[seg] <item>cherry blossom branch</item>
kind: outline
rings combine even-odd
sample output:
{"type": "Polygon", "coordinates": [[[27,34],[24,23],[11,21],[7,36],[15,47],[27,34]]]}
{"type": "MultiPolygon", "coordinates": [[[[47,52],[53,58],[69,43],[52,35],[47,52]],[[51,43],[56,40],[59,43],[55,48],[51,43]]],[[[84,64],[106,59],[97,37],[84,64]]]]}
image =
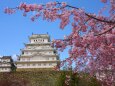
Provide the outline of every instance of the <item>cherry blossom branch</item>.
{"type": "Polygon", "coordinates": [[[92,18],[98,21],[111,24],[115,24],[115,21],[109,20],[111,21],[103,20],[99,19],[87,13],[85,13],[88,17],[92,18]]]}
{"type": "MultiPolygon", "coordinates": [[[[98,21],[110,24],[113,24],[111,25],[115,24],[115,20],[108,20],[104,19],[104,16],[103,19],[98,18],[95,16],[93,15],[95,14],[87,13],[85,11],[85,14],[86,16],[98,21]]],[[[63,6],[59,9],[67,8],[65,7],[73,8],[78,10],[82,10],[82,9],[69,5],[64,5],[66,6],[63,6]]],[[[62,3],[61,3],[57,1],[56,4],[61,6],[62,3]]],[[[12,10],[10,9],[20,9],[17,7],[15,8],[10,8],[9,12],[10,11],[12,10]]],[[[8,14],[11,14],[13,13],[13,11],[10,13],[8,14]]],[[[40,6],[44,6],[46,5],[42,5],[40,6]]]]}
{"type": "MultiPolygon", "coordinates": [[[[85,13],[85,15],[98,21],[111,24],[115,24],[115,21],[109,20],[111,21],[105,20],[103,20],[95,17],[91,14],[87,13],[85,13]]],[[[68,7],[80,10],[81,9],[70,5],[66,5],[66,6],[62,8],[68,7]]],[[[57,4],[62,4],[59,2],[57,2],[57,4]]]]}
{"type": "Polygon", "coordinates": [[[95,35],[96,36],[102,35],[112,30],[113,29],[115,29],[115,25],[109,29],[105,31],[95,35]]]}

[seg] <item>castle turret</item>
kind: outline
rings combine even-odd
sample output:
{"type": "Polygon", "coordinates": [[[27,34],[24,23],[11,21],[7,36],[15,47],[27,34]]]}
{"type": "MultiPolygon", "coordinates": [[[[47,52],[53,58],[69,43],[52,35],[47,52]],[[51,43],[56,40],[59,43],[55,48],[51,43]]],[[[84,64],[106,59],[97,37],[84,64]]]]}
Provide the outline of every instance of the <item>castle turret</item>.
{"type": "Polygon", "coordinates": [[[0,58],[0,72],[10,72],[15,68],[12,57],[10,56],[4,56],[0,58]]]}

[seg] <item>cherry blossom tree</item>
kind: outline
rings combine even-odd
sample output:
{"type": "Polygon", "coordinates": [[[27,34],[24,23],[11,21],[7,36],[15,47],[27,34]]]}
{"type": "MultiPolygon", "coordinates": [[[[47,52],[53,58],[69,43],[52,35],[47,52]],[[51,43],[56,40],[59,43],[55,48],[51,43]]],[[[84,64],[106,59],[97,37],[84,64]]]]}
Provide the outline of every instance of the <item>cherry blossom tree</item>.
{"type": "Polygon", "coordinates": [[[18,7],[14,8],[7,8],[5,9],[5,13],[10,14],[14,13],[18,10],[24,11],[23,12],[23,16],[25,16],[30,12],[35,12],[37,13],[33,16],[32,16],[31,20],[34,21],[40,17],[43,17],[43,20],[45,20],[53,22],[58,19],[61,20],[60,24],[60,28],[62,29],[69,24],[71,24],[72,28],[72,32],[67,36],[64,37],[64,39],[53,40],[52,43],[53,41],[52,45],[61,51],[62,51],[67,48],[69,48],[68,53],[69,53],[69,57],[65,60],[61,62],[60,67],[63,66],[64,62],[68,62],[69,65],[72,65],[73,61],[76,64],[73,70],[75,72],[73,73],[80,71],[87,71],[87,69],[91,69],[89,70],[88,70],[92,76],[96,74],[95,73],[104,71],[105,77],[103,77],[102,82],[106,82],[106,85],[109,86],[113,86],[115,78],[115,0],[101,0],[101,2],[105,4],[109,4],[108,8],[109,14],[108,16],[104,16],[103,13],[106,9],[105,7],[101,9],[98,15],[92,13],[88,13],[83,9],[72,6],[64,2],[49,2],[46,4],[45,5],[41,4],[31,4],[21,3],[18,7]],[[106,72],[108,71],[111,71],[111,73],[106,72]]]}

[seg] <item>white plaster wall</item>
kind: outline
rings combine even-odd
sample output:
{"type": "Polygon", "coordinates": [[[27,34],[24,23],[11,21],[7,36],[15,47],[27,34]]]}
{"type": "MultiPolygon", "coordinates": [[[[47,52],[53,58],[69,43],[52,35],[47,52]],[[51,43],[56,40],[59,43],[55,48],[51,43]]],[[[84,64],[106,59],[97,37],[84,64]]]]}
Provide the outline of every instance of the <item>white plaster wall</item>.
{"type": "Polygon", "coordinates": [[[32,55],[34,53],[32,52],[28,52],[30,51],[26,52],[28,51],[24,52],[24,55],[32,55]]]}
{"type": "Polygon", "coordinates": [[[30,61],[30,58],[20,58],[20,61],[30,61]]]}
{"type": "Polygon", "coordinates": [[[32,39],[31,38],[30,43],[47,43],[48,41],[48,39],[47,38],[43,39],[45,38],[35,38],[37,39],[32,39]]]}
{"type": "Polygon", "coordinates": [[[36,52],[32,52],[28,51],[28,53],[26,50],[26,53],[25,51],[23,55],[28,55],[26,56],[37,54],[37,52],[39,56],[39,54],[48,55],[55,55],[53,51],[46,51],[36,52]]]}
{"type": "Polygon", "coordinates": [[[47,43],[48,41],[48,39],[44,39],[44,43],[47,43]]]}
{"type": "MultiPolygon", "coordinates": [[[[38,54],[40,53],[48,55],[54,55],[54,52],[52,51],[40,51],[36,52],[36,51],[33,52],[29,51],[25,51],[23,55],[28,55],[35,54],[39,53],[38,54]]],[[[43,49],[43,48],[42,47],[42,49],[43,49]]],[[[47,49],[46,48],[46,50],[47,50],[47,49]]]]}
{"type": "Polygon", "coordinates": [[[33,56],[35,57],[27,58],[19,58],[21,59],[19,60],[23,62],[24,61],[56,61],[57,60],[56,57],[45,57],[37,56],[33,56]]]}
{"type": "Polygon", "coordinates": [[[1,59],[2,62],[10,62],[10,59],[1,59]]]}
{"type": "Polygon", "coordinates": [[[57,60],[56,57],[50,57],[49,60],[53,61],[57,60]]]}
{"type": "Polygon", "coordinates": [[[48,61],[48,59],[51,61],[56,60],[56,57],[40,57],[40,56],[34,56],[34,57],[30,58],[30,61],[48,61]],[[47,58],[49,58],[47,59],[47,58]]]}
{"type": "Polygon", "coordinates": [[[30,43],[35,43],[34,40],[36,39],[31,39],[30,43]]]}
{"type": "Polygon", "coordinates": [[[35,56],[33,57],[32,58],[31,56],[30,61],[48,61],[44,58],[46,57],[35,56]]]}
{"type": "Polygon", "coordinates": [[[29,65],[27,64],[17,64],[17,68],[52,68],[58,64],[56,63],[30,63],[29,65]],[[34,65],[33,66],[33,64],[34,64],[34,65]],[[44,64],[45,64],[45,65],[44,66],[44,64]]]}
{"type": "Polygon", "coordinates": [[[4,64],[6,63],[2,63],[0,66],[11,66],[11,64],[6,64],[8,63],[4,64]]]}
{"type": "Polygon", "coordinates": [[[41,53],[44,53],[42,54],[49,55],[54,55],[53,51],[46,51],[41,53]]]}
{"type": "Polygon", "coordinates": [[[28,46],[24,49],[34,50],[35,49],[51,49],[53,48],[49,45],[39,45],[35,46],[28,46]]]}
{"type": "Polygon", "coordinates": [[[11,70],[11,68],[0,68],[0,72],[10,72],[11,70]]]}
{"type": "Polygon", "coordinates": [[[33,49],[37,49],[35,50],[39,49],[43,49],[42,46],[37,46],[33,49]]]}

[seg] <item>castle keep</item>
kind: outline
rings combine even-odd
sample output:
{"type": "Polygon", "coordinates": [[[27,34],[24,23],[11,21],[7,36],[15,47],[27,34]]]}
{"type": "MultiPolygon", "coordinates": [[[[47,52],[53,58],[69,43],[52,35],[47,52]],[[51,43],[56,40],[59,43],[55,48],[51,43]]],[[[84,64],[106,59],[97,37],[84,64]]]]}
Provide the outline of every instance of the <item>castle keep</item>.
{"type": "Polygon", "coordinates": [[[56,50],[52,47],[51,48],[50,36],[47,34],[31,34],[33,35],[29,37],[29,41],[30,41],[29,43],[25,44],[25,48],[21,50],[21,55],[18,56],[18,61],[16,62],[17,68],[17,70],[30,69],[34,69],[32,68],[37,69],[52,69],[59,64],[60,60],[59,62],[59,57],[56,50]]]}

